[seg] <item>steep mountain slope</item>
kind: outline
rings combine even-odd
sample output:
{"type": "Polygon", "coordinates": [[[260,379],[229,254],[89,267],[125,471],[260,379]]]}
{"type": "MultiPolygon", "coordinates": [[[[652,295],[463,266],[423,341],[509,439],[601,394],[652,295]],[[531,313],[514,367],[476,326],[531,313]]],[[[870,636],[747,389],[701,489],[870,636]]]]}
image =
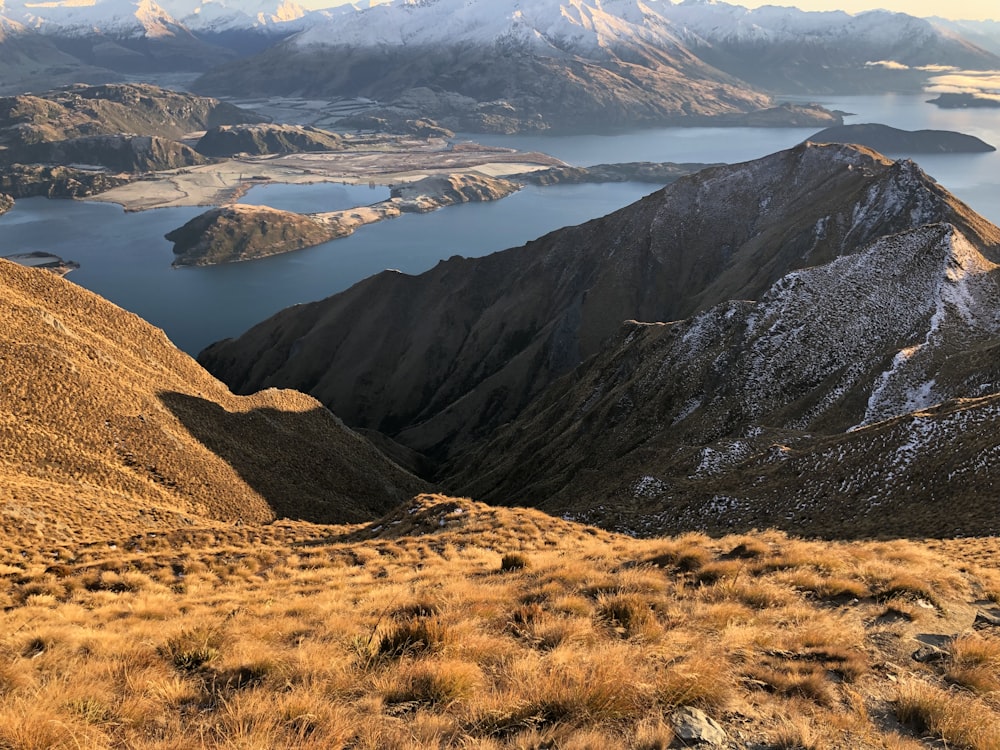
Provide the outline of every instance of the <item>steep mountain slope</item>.
{"type": "Polygon", "coordinates": [[[948,221],[992,258],[1000,249],[998,230],[941,188],[910,161],[893,162],[873,152],[854,146],[806,144],[753,162],[703,170],[606,217],[554,232],[522,247],[475,259],[453,258],[416,277],[386,271],[324,301],[285,310],[237,339],[214,344],[198,357],[206,367],[240,393],[274,385],[298,388],[317,397],[353,426],[379,429],[411,448],[440,457],[453,455],[512,419],[553,380],[600,351],[624,320],[667,321],[681,319],[731,299],[757,299],[790,270],[827,263],[839,256],[854,253],[880,237],[934,222],[948,221]]]}
{"type": "Polygon", "coordinates": [[[196,90],[215,93],[231,91],[273,93],[300,92],[307,95],[361,95],[413,108],[418,115],[432,117],[455,129],[587,129],[669,121],[743,112],[767,107],[769,100],[690,54],[662,18],[651,7],[638,2],[603,2],[599,0],[542,0],[528,4],[479,0],[437,0],[418,3],[405,2],[337,14],[258,58],[212,72],[195,83],[196,90]]]}
{"type": "Polygon", "coordinates": [[[792,8],[769,6],[752,9],[720,2],[684,2],[676,5],[657,1],[656,6],[673,23],[684,43],[705,61],[768,91],[811,93],[845,93],[908,89],[918,91],[927,74],[922,66],[950,66],[969,69],[996,69],[1000,64],[997,54],[977,46],[950,29],[903,13],[872,11],[852,15],[842,12],[807,12],[792,8]],[[881,61],[896,63],[887,67],[871,65],[881,61]]]}
{"type": "Polygon", "coordinates": [[[162,332],[112,304],[49,273],[0,261],[0,474],[3,524],[54,538],[73,535],[134,533],[151,522],[185,523],[185,518],[202,517],[223,520],[267,521],[279,516],[331,521],[367,519],[419,491],[423,484],[394,465],[312,399],[291,391],[267,391],[248,398],[235,397],[169,342],[162,332]]]}
{"type": "Polygon", "coordinates": [[[1000,528],[982,494],[996,478],[984,468],[982,450],[997,443],[991,423],[996,397],[961,407],[964,415],[933,418],[922,412],[942,402],[1000,391],[1000,370],[993,358],[1000,341],[1000,268],[983,256],[982,250],[949,224],[936,224],[879,239],[861,252],[784,276],[757,302],[725,302],[687,321],[665,324],[629,324],[613,344],[551,388],[493,440],[454,461],[454,484],[480,497],[574,510],[605,504],[617,524],[632,513],[670,518],[673,527],[778,524],[806,532],[911,534],[976,533],[1000,528]],[[856,429],[913,412],[912,426],[856,429]],[[938,503],[945,497],[963,501],[941,515],[938,503]],[[887,501],[899,508],[899,517],[885,517],[887,501]]]}

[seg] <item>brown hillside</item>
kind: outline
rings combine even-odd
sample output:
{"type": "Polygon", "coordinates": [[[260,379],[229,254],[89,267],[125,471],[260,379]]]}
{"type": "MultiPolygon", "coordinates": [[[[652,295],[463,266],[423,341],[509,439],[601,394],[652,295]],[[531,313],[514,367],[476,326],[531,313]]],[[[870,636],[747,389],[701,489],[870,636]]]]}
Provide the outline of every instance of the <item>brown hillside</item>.
{"type": "Polygon", "coordinates": [[[267,521],[280,516],[332,522],[366,519],[419,491],[421,483],[394,465],[311,398],[292,391],[271,390],[249,397],[236,397],[171,344],[161,331],[95,295],[43,271],[27,269],[0,261],[0,464],[0,528],[5,533],[30,530],[44,537],[103,537],[165,523],[177,525],[197,516],[222,520],[267,521]]]}

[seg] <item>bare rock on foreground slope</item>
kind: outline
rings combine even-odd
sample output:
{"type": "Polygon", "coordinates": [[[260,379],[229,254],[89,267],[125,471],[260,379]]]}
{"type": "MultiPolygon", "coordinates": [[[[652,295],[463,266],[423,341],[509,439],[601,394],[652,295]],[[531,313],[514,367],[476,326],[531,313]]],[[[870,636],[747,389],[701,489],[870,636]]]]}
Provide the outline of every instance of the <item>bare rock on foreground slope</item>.
{"type": "Polygon", "coordinates": [[[935,183],[910,161],[893,162],[869,150],[850,146],[805,144],[756,161],[709,169],[684,178],[630,206],[605,217],[557,231],[524,246],[477,259],[451,258],[417,277],[384,271],[327,300],[285,310],[236,339],[217,343],[200,354],[198,359],[239,393],[271,386],[294,387],[316,396],[351,425],[380,430],[410,448],[445,459],[491,435],[501,425],[512,420],[553,381],[599,351],[625,320],[666,321],[683,319],[731,299],[758,299],[786,273],[857,252],[878,238],[933,222],[949,222],[994,261],[1000,246],[999,231],[935,183]]]}
{"type": "Polygon", "coordinates": [[[400,469],[311,398],[292,391],[269,390],[249,397],[236,397],[172,344],[160,330],[95,295],[48,273],[0,261],[0,394],[0,497],[0,527],[34,532],[49,538],[104,536],[198,518],[262,522],[281,516],[334,523],[374,517],[425,486],[400,469]]]}

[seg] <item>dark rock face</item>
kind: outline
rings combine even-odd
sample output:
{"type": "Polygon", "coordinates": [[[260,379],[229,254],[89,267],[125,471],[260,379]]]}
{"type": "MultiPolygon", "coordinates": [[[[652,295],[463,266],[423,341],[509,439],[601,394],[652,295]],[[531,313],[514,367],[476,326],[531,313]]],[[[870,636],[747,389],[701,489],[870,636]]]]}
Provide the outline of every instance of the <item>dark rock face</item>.
{"type": "Polygon", "coordinates": [[[225,125],[212,128],[200,139],[195,148],[201,154],[213,157],[230,157],[238,153],[259,155],[342,150],[344,141],[339,135],[308,126],[262,124],[248,125],[225,125]]]}
{"type": "Polygon", "coordinates": [[[935,221],[949,221],[972,238],[992,237],[996,229],[947,193],[910,162],[893,162],[860,147],[807,144],[754,162],[705,170],[680,180],[637,203],[600,219],[554,232],[523,247],[476,259],[452,258],[416,278],[386,271],[326,300],[283,311],[236,339],[217,343],[200,354],[200,362],[239,393],[277,385],[300,388],[316,396],[352,425],[381,430],[410,448],[446,459],[489,435],[516,416],[553,381],[600,351],[624,320],[670,321],[682,319],[731,299],[756,299],[790,270],[822,264],[859,250],[874,239],[935,221]]]}
{"type": "Polygon", "coordinates": [[[943,93],[934,99],[927,101],[941,108],[949,109],[962,108],[1000,108],[1000,98],[985,96],[979,96],[975,94],[967,93],[943,93]]]}
{"type": "Polygon", "coordinates": [[[38,197],[61,198],[79,198],[95,195],[118,186],[126,184],[132,180],[130,176],[105,172],[76,169],[69,167],[33,164],[29,165],[13,164],[0,170],[0,190],[16,198],[38,197]]]}
{"type": "Polygon", "coordinates": [[[335,235],[331,228],[307,216],[266,207],[248,206],[236,204],[213,209],[193,219],[183,226],[167,234],[166,238],[175,244],[173,252],[179,257],[174,261],[174,266],[193,265],[207,265],[253,259],[309,247],[332,239],[335,235]]]}
{"type": "Polygon", "coordinates": [[[135,173],[188,167],[206,163],[206,159],[191,148],[178,142],[154,136],[122,135],[95,135],[60,141],[39,143],[14,150],[13,154],[21,161],[32,163],[65,164],[81,164],[98,166],[117,172],[135,173]]]}
{"type": "Polygon", "coordinates": [[[817,143],[856,143],[887,154],[954,153],[978,153],[996,151],[995,147],[974,136],[951,131],[929,130],[907,131],[880,124],[853,124],[828,128],[813,135],[808,140],[817,143]]]}

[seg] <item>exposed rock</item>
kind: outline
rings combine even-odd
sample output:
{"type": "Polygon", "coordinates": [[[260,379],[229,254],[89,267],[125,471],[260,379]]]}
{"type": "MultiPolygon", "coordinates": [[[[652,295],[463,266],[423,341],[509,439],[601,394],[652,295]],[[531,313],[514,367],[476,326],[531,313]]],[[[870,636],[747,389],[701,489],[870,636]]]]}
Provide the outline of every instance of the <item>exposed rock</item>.
{"type": "Polygon", "coordinates": [[[235,204],[209,210],[167,234],[165,238],[174,243],[173,251],[177,257],[172,265],[209,265],[264,257],[312,246],[330,240],[336,235],[331,226],[305,215],[264,207],[235,204]]]}
{"type": "Polygon", "coordinates": [[[924,645],[912,654],[912,659],[920,663],[931,663],[946,660],[949,655],[947,651],[932,645],[924,645]]]}
{"type": "Polygon", "coordinates": [[[0,190],[16,198],[38,197],[61,198],[79,198],[91,196],[131,182],[133,177],[121,174],[113,174],[104,171],[84,170],[61,166],[13,164],[0,169],[0,190]]]}
{"type": "Polygon", "coordinates": [[[726,733],[718,723],[698,708],[687,706],[674,710],[670,718],[677,736],[686,742],[692,741],[717,746],[721,746],[725,744],[728,738],[726,733]]]}
{"type": "Polygon", "coordinates": [[[828,128],[813,135],[807,140],[818,143],[856,143],[887,154],[954,153],[975,153],[996,151],[995,147],[974,136],[951,131],[929,130],[907,131],[880,124],[853,124],[828,128]]]}
{"type": "Polygon", "coordinates": [[[757,299],[790,270],[822,264],[857,251],[876,238],[934,221],[949,220],[981,246],[1000,245],[998,230],[969,210],[909,162],[894,163],[866,149],[837,145],[804,145],[751,163],[703,170],[609,216],[552,233],[525,246],[481,258],[453,258],[417,277],[384,272],[324,301],[285,310],[236,339],[215,344],[200,354],[201,363],[240,393],[278,384],[307,389],[353,425],[380,430],[412,449],[444,458],[492,434],[501,425],[515,418],[546,386],[601,350],[625,320],[680,320],[730,299],[757,299]]]}
{"type": "Polygon", "coordinates": [[[927,101],[941,108],[949,109],[962,108],[1000,108],[1000,97],[980,94],[968,93],[942,93],[937,98],[927,101]]]}
{"type": "Polygon", "coordinates": [[[977,613],[975,618],[974,625],[979,626],[996,627],[1000,627],[1000,612],[980,610],[977,613]]]}
{"type": "Polygon", "coordinates": [[[528,184],[542,185],[621,182],[645,182],[662,185],[668,184],[682,177],[720,164],[655,162],[631,162],[629,163],[599,164],[589,167],[575,167],[571,166],[555,167],[508,176],[508,179],[528,184]]]}
{"type": "Polygon", "coordinates": [[[0,215],[4,214],[12,208],[14,204],[14,198],[9,195],[4,193],[0,193],[0,215]]]}
{"type": "Polygon", "coordinates": [[[230,157],[239,153],[255,155],[280,154],[319,151],[340,151],[343,147],[343,139],[339,135],[308,126],[265,124],[223,125],[208,130],[195,147],[199,153],[214,157],[230,157]]]}
{"type": "Polygon", "coordinates": [[[206,163],[206,159],[188,146],[175,141],[155,136],[129,135],[95,135],[60,141],[44,142],[7,150],[5,155],[13,161],[25,163],[64,164],[77,164],[102,167],[117,172],[133,173],[182,168],[206,163]]]}

